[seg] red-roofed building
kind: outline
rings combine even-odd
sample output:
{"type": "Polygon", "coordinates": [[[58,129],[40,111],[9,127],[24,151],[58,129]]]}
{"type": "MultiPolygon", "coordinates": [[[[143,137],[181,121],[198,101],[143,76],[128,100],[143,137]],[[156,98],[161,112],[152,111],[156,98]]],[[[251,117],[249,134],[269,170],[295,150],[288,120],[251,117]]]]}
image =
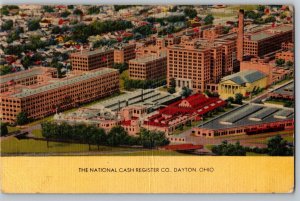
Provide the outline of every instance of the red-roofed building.
{"type": "Polygon", "coordinates": [[[174,145],[168,145],[161,148],[162,149],[166,150],[181,151],[189,151],[199,149],[203,149],[203,145],[199,145],[187,144],[178,144],[174,145]]]}
{"type": "Polygon", "coordinates": [[[168,135],[175,131],[178,127],[185,124],[189,121],[196,121],[201,120],[203,115],[218,108],[226,105],[226,102],[218,98],[214,97],[208,97],[202,94],[194,94],[184,99],[171,104],[168,106],[160,110],[148,118],[144,121],[143,125],[146,129],[153,130],[158,130],[164,132],[168,135]]]}

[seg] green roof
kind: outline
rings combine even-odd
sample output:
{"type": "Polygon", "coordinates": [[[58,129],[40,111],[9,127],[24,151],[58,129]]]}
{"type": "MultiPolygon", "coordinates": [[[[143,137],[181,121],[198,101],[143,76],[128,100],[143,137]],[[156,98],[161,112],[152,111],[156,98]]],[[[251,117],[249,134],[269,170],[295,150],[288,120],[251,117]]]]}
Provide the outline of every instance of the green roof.
{"type": "Polygon", "coordinates": [[[252,83],[263,78],[267,76],[267,75],[259,71],[255,70],[245,70],[247,71],[243,71],[227,76],[222,78],[222,81],[230,80],[240,85],[246,83],[252,83]]]}

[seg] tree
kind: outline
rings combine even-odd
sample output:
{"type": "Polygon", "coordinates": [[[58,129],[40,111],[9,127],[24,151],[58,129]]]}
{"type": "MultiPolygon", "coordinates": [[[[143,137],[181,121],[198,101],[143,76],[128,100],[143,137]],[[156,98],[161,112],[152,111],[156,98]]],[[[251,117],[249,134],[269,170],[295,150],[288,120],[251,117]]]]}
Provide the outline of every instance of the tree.
{"type": "Polygon", "coordinates": [[[9,10],[7,6],[4,6],[0,9],[0,13],[3,15],[8,16],[9,14],[9,10]]]}
{"type": "Polygon", "coordinates": [[[100,10],[101,9],[97,6],[93,6],[89,8],[88,9],[88,14],[91,15],[95,14],[99,14],[100,10]]]}
{"type": "Polygon", "coordinates": [[[27,69],[28,69],[28,68],[32,63],[31,58],[30,57],[26,55],[26,56],[21,59],[21,62],[24,68],[27,69]]]}
{"type": "Polygon", "coordinates": [[[293,66],[293,62],[288,60],[286,63],[286,65],[290,67],[293,66]]]}
{"type": "Polygon", "coordinates": [[[140,132],[140,139],[141,143],[144,148],[155,148],[159,146],[164,146],[169,144],[170,142],[166,137],[164,133],[162,132],[156,131],[152,131],[142,128],[140,132]]]}
{"type": "Polygon", "coordinates": [[[28,123],[29,121],[29,119],[27,113],[22,111],[23,112],[20,112],[17,116],[17,124],[19,125],[23,125],[28,123]]]}
{"type": "Polygon", "coordinates": [[[293,154],[293,150],[290,146],[289,148],[287,141],[283,139],[280,135],[276,135],[276,136],[269,139],[268,142],[267,146],[268,148],[268,154],[271,156],[292,156],[293,154]]]}
{"type": "Polygon", "coordinates": [[[20,39],[20,35],[19,37],[20,32],[16,30],[17,31],[11,31],[8,36],[7,39],[7,43],[11,43],[16,40],[19,40],[20,39]]]}
{"type": "Polygon", "coordinates": [[[237,104],[242,104],[243,96],[241,93],[237,93],[236,95],[235,93],[235,101],[233,101],[237,104]]]}
{"type": "Polygon", "coordinates": [[[283,59],[276,59],[275,63],[276,63],[277,66],[283,66],[285,64],[285,60],[283,59]]]}
{"type": "Polygon", "coordinates": [[[110,146],[118,146],[122,144],[126,144],[125,139],[127,139],[128,134],[123,127],[119,126],[114,126],[109,132],[107,136],[107,144],[110,146]]]}
{"type": "Polygon", "coordinates": [[[119,10],[128,8],[134,6],[132,5],[114,5],[114,9],[115,11],[119,11],[119,10]]]}
{"type": "Polygon", "coordinates": [[[4,22],[3,23],[1,26],[1,28],[3,31],[7,31],[12,29],[13,27],[13,21],[12,20],[8,20],[4,22]]]}
{"type": "Polygon", "coordinates": [[[230,27],[228,26],[224,26],[223,29],[223,34],[228,34],[230,30],[230,27]]]}
{"type": "Polygon", "coordinates": [[[151,34],[155,33],[151,24],[147,24],[147,25],[140,26],[135,28],[133,31],[135,33],[141,34],[143,36],[147,36],[151,34]]]}
{"type": "Polygon", "coordinates": [[[277,19],[273,16],[270,16],[265,19],[265,23],[275,22],[276,20],[277,19]]]}
{"type": "Polygon", "coordinates": [[[176,86],[176,82],[174,78],[171,78],[170,81],[170,87],[174,87],[175,89],[176,86]]]}
{"type": "Polygon", "coordinates": [[[126,63],[114,63],[113,66],[113,68],[118,69],[120,74],[124,71],[128,69],[128,64],[126,63]]]}
{"type": "Polygon", "coordinates": [[[192,126],[192,122],[193,121],[189,120],[186,122],[186,126],[191,127],[192,126]]]}
{"type": "Polygon", "coordinates": [[[192,90],[187,87],[183,87],[182,89],[181,96],[186,97],[190,96],[192,94],[192,90]]]}
{"type": "Polygon", "coordinates": [[[177,12],[178,8],[178,6],[174,6],[168,10],[170,11],[168,12],[177,12]]]}
{"type": "Polygon", "coordinates": [[[71,10],[74,9],[74,5],[68,5],[67,8],[71,10]]]}
{"type": "Polygon", "coordinates": [[[264,12],[265,8],[265,6],[263,5],[259,5],[257,8],[258,11],[260,12],[264,12]]]}
{"type": "Polygon", "coordinates": [[[8,134],[8,132],[7,123],[0,122],[1,132],[0,131],[0,136],[4,136],[8,134]]]}
{"type": "Polygon", "coordinates": [[[28,27],[29,31],[34,31],[40,28],[40,24],[38,23],[41,21],[37,20],[30,20],[28,23],[28,27]]]}
{"type": "Polygon", "coordinates": [[[44,7],[43,5],[43,10],[46,12],[50,13],[54,12],[54,10],[53,6],[51,6],[45,5],[44,7]]]}
{"type": "Polygon", "coordinates": [[[79,9],[75,9],[73,12],[74,15],[79,15],[77,16],[83,15],[83,12],[79,9]]]}
{"type": "Polygon", "coordinates": [[[65,11],[61,13],[61,17],[65,18],[68,17],[71,13],[69,11],[65,11]]]}
{"type": "Polygon", "coordinates": [[[92,144],[96,144],[99,151],[99,146],[103,144],[105,144],[106,140],[106,136],[107,137],[104,129],[100,128],[95,128],[97,129],[94,129],[90,137],[90,141],[92,144]]]}
{"type": "Polygon", "coordinates": [[[49,138],[50,140],[53,136],[53,125],[49,122],[43,122],[41,123],[42,131],[42,135],[47,141],[47,147],[49,147],[49,138]]]}
{"type": "Polygon", "coordinates": [[[0,65],[0,75],[4,75],[8,74],[12,72],[12,66],[6,65],[0,65]]]}
{"type": "Polygon", "coordinates": [[[170,89],[169,87],[167,91],[171,94],[175,93],[176,91],[174,87],[170,87],[170,89]]]}
{"type": "Polygon", "coordinates": [[[61,32],[61,28],[58,26],[54,26],[51,31],[53,35],[54,34],[60,34],[61,32]]]}
{"type": "Polygon", "coordinates": [[[185,16],[189,17],[191,19],[195,18],[197,15],[197,11],[195,9],[191,8],[187,7],[189,8],[185,8],[184,11],[185,16]]]}
{"type": "Polygon", "coordinates": [[[248,11],[246,11],[245,14],[245,18],[247,18],[255,20],[262,17],[263,13],[255,12],[252,10],[248,11]]]}
{"type": "Polygon", "coordinates": [[[230,144],[225,140],[219,145],[214,145],[212,148],[212,152],[217,155],[234,156],[244,156],[246,155],[246,151],[244,147],[239,144],[241,143],[237,142],[234,144],[230,144]]]}
{"type": "Polygon", "coordinates": [[[208,14],[204,19],[205,26],[206,25],[213,24],[213,22],[214,18],[212,14],[208,14]]]}
{"type": "Polygon", "coordinates": [[[212,97],[213,94],[208,90],[205,90],[204,93],[205,94],[209,97],[212,97]]]}

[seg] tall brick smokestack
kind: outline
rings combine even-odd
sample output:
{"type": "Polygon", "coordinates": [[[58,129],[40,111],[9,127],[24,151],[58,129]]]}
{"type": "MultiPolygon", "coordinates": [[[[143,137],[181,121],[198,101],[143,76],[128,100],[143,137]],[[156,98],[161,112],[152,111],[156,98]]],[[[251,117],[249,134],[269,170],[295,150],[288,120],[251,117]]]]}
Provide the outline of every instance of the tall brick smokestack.
{"type": "Polygon", "coordinates": [[[244,10],[240,9],[238,17],[238,29],[237,46],[237,60],[241,62],[243,59],[243,49],[244,33],[244,10]]]}

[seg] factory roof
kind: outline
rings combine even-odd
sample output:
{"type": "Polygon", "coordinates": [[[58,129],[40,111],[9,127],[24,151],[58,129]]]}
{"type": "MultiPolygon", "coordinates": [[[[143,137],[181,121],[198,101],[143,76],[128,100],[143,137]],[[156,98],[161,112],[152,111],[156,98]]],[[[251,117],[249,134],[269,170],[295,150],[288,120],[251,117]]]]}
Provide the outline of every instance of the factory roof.
{"type": "Polygon", "coordinates": [[[16,73],[5,75],[0,77],[0,84],[3,84],[12,80],[17,80],[31,77],[44,74],[45,73],[48,71],[56,71],[56,69],[54,68],[39,67],[35,67],[28,70],[22,71],[16,73]]]}
{"type": "Polygon", "coordinates": [[[246,83],[252,83],[263,78],[267,76],[267,75],[259,71],[255,70],[244,70],[246,71],[241,71],[237,73],[227,76],[222,78],[222,81],[225,81],[230,80],[240,85],[246,83]]]}
{"type": "Polygon", "coordinates": [[[274,91],[273,93],[281,94],[282,95],[286,95],[293,96],[294,94],[294,82],[293,82],[289,84],[279,88],[275,90],[274,91]]]}
{"type": "Polygon", "coordinates": [[[209,129],[214,130],[225,129],[252,125],[256,125],[265,123],[276,122],[280,121],[294,118],[294,109],[286,109],[271,107],[267,107],[262,105],[258,105],[246,104],[231,111],[215,118],[203,124],[199,125],[199,128],[209,129]]]}
{"type": "Polygon", "coordinates": [[[149,57],[149,55],[141,57],[136,59],[130,60],[130,62],[143,63],[145,63],[153,61],[159,59],[166,58],[166,52],[162,52],[159,56],[154,55],[150,55],[149,57]]]}
{"type": "Polygon", "coordinates": [[[74,56],[74,55],[77,56],[91,56],[97,54],[105,53],[111,51],[113,51],[113,49],[111,48],[104,49],[100,48],[95,50],[89,51],[85,51],[85,50],[81,52],[81,51],[71,54],[74,56]]]}
{"type": "Polygon", "coordinates": [[[280,26],[273,27],[266,30],[261,31],[257,32],[251,34],[251,40],[256,41],[267,39],[267,38],[272,37],[279,33],[284,32],[292,31],[293,30],[293,26],[287,25],[278,25],[280,26]]]}
{"type": "Polygon", "coordinates": [[[16,93],[11,96],[18,98],[22,98],[33,95],[45,92],[46,91],[47,91],[70,85],[87,80],[93,78],[103,75],[113,72],[114,72],[118,71],[116,69],[106,68],[102,68],[102,69],[95,71],[87,72],[83,74],[72,77],[68,77],[61,80],[57,80],[55,79],[50,81],[44,85],[33,87],[35,88],[25,88],[21,89],[21,92],[16,93]]]}

